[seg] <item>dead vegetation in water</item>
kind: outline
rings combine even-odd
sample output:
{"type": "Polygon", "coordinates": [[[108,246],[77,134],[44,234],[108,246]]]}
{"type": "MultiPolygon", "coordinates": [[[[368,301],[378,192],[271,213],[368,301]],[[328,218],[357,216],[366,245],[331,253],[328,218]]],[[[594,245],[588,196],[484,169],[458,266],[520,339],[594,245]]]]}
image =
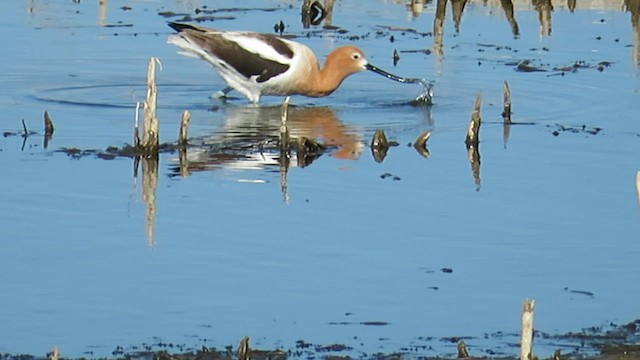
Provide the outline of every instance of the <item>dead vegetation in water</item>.
{"type": "MultiPolygon", "coordinates": [[[[275,161],[283,175],[281,183],[283,193],[288,200],[286,174],[290,166],[306,167],[323,155],[328,153],[340,158],[357,158],[361,141],[342,132],[339,120],[331,110],[324,108],[293,108],[294,117],[289,120],[288,103],[284,103],[282,108],[280,131],[267,131],[245,137],[237,137],[232,140],[223,138],[216,142],[203,138],[188,138],[188,131],[191,115],[187,110],[183,112],[176,142],[159,143],[159,129],[155,107],[157,92],[155,85],[155,67],[157,60],[151,58],[148,71],[148,97],[144,107],[144,126],[139,129],[137,109],[135,114],[133,143],[122,146],[110,146],[105,149],[82,149],[74,147],[65,147],[54,150],[75,159],[90,157],[106,160],[122,158],[134,159],[134,173],[136,173],[141,159],[158,159],[161,154],[179,155],[175,164],[170,166],[170,176],[188,176],[195,172],[216,169],[227,163],[242,162],[258,156],[275,161]],[[321,140],[302,134],[290,136],[289,126],[314,123],[317,119],[319,123],[312,128],[327,126],[333,132],[321,135],[321,140]],[[338,142],[325,142],[328,138],[338,142]]],[[[481,181],[480,128],[482,121],[480,115],[482,97],[478,96],[472,111],[465,141],[466,150],[476,190],[480,191],[481,181]]],[[[505,148],[513,125],[536,125],[533,123],[514,120],[512,108],[512,92],[506,80],[503,84],[503,109],[501,113],[505,148]]],[[[370,142],[371,155],[376,163],[383,163],[391,148],[399,146],[397,141],[388,138],[383,129],[378,129],[373,135],[370,142]]],[[[555,137],[563,133],[583,133],[589,135],[599,135],[602,129],[598,127],[559,125],[546,125],[555,137]]],[[[431,131],[423,131],[409,147],[413,147],[422,158],[429,159],[431,155],[426,143],[432,136],[431,131]]],[[[53,122],[49,114],[45,111],[44,147],[47,147],[53,136],[53,122]]],[[[28,137],[39,133],[27,129],[23,121],[23,131],[5,132],[4,137],[19,135],[23,137],[23,147],[28,137]]],[[[262,121],[279,108],[256,109],[255,118],[262,121]]],[[[399,180],[399,176],[384,173],[381,177],[399,180]]]]}

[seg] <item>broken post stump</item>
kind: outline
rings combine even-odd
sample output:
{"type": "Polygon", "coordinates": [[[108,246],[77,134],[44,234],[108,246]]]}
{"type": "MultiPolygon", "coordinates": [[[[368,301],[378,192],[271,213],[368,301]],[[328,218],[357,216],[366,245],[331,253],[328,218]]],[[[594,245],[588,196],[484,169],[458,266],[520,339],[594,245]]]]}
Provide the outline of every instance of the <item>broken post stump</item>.
{"type": "Polygon", "coordinates": [[[144,125],[144,132],[141,146],[144,151],[157,153],[159,145],[159,127],[156,110],[157,108],[157,88],[155,79],[156,65],[160,63],[156,57],[151,58],[148,66],[147,81],[147,97],[145,102],[144,125]]]}
{"type": "Polygon", "coordinates": [[[251,356],[251,350],[249,344],[249,337],[245,336],[241,341],[239,345],[238,352],[238,360],[250,360],[251,356]]]}
{"type": "Polygon", "coordinates": [[[503,101],[504,105],[502,115],[504,123],[505,124],[510,124],[512,123],[511,114],[512,114],[511,107],[511,97],[510,88],[507,82],[508,81],[505,81],[503,87],[503,101]]]}
{"type": "Polygon", "coordinates": [[[523,307],[522,316],[522,324],[521,347],[521,351],[520,360],[532,360],[533,358],[532,350],[533,334],[533,330],[534,308],[535,300],[525,299],[523,307]]]}
{"type": "Polygon", "coordinates": [[[465,341],[460,340],[457,345],[458,353],[457,359],[465,359],[470,357],[465,343],[463,342],[465,341]]]}
{"type": "Polygon", "coordinates": [[[54,132],[54,127],[53,122],[47,110],[44,113],[44,120],[45,132],[45,136],[52,136],[54,132]]]}
{"type": "Polygon", "coordinates": [[[425,131],[417,138],[413,145],[416,150],[417,150],[419,154],[426,158],[428,158],[430,155],[429,151],[427,147],[427,142],[428,140],[431,136],[431,131],[425,131]]]}
{"type": "Polygon", "coordinates": [[[480,111],[482,102],[482,97],[480,93],[476,99],[474,106],[474,110],[469,125],[465,142],[468,147],[477,147],[479,143],[479,134],[481,123],[480,111]]]}
{"type": "Polygon", "coordinates": [[[139,135],[139,112],[141,103],[140,102],[136,102],[136,107],[134,123],[134,129],[133,138],[134,146],[137,150],[141,148],[141,141],[139,135]]]}
{"type": "Polygon", "coordinates": [[[181,122],[179,137],[179,144],[185,146],[183,145],[187,145],[188,139],[188,125],[190,121],[191,116],[189,111],[185,110],[182,115],[181,122]]]}

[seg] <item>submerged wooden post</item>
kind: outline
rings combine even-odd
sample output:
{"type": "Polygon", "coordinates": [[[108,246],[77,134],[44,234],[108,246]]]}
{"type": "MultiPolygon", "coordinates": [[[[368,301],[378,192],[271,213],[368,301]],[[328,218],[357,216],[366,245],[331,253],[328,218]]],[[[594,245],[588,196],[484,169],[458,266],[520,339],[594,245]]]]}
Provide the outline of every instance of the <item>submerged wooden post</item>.
{"type": "Polygon", "coordinates": [[[188,125],[190,121],[191,116],[189,111],[185,110],[182,115],[181,122],[179,137],[179,144],[182,145],[186,145],[188,141],[188,125]]]}
{"type": "Polygon", "coordinates": [[[479,134],[481,123],[480,111],[481,107],[482,99],[481,94],[479,94],[476,99],[474,106],[474,110],[469,125],[465,142],[468,147],[472,146],[477,147],[479,143],[479,134]]]}
{"type": "Polygon", "coordinates": [[[522,316],[522,324],[521,347],[521,351],[520,360],[532,360],[533,358],[532,350],[533,336],[533,332],[534,306],[535,300],[525,299],[523,307],[522,316]]]}
{"type": "Polygon", "coordinates": [[[144,133],[142,141],[142,147],[145,151],[154,152],[158,152],[159,142],[159,126],[156,113],[157,103],[157,88],[155,80],[155,74],[156,64],[159,64],[159,60],[156,57],[151,58],[148,66],[147,83],[147,97],[145,103],[144,126],[144,133]]]}

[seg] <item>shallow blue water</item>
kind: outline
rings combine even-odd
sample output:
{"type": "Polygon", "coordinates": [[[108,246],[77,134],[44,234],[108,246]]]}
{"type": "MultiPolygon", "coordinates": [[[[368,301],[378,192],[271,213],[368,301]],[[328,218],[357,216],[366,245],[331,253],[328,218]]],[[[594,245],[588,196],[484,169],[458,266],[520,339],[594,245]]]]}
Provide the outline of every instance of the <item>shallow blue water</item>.
{"type": "MultiPolygon", "coordinates": [[[[375,65],[401,75],[436,80],[436,104],[430,109],[401,105],[419,93],[416,87],[390,82],[372,74],[356,74],[331,96],[323,99],[293,98],[291,132],[334,142],[337,147],[306,167],[290,167],[283,185],[276,154],[266,151],[218,162],[185,178],[173,176],[178,154],[161,156],[152,237],[147,234],[147,206],[142,197],[142,178],[134,179],[132,160],[73,159],[52,150],[68,147],[102,149],[131,142],[135,103],[144,99],[147,60],[154,55],[163,62],[158,76],[161,140],[175,141],[181,112],[188,108],[193,113],[190,135],[217,145],[277,136],[279,117],[279,98],[266,98],[264,107],[254,108],[240,98],[212,111],[208,95],[224,86],[204,62],[180,56],[164,41],[170,31],[158,11],[190,11],[198,3],[159,1],[109,2],[105,20],[101,21],[97,2],[63,3],[33,1],[3,12],[0,30],[16,35],[5,42],[6,53],[0,60],[0,131],[21,131],[23,117],[30,129],[40,131],[44,109],[51,113],[57,129],[46,151],[40,134],[24,140],[19,136],[0,137],[0,164],[4,171],[0,208],[2,262],[0,268],[0,352],[43,354],[58,344],[64,356],[109,355],[116,346],[128,346],[159,340],[189,346],[235,344],[246,334],[257,347],[292,347],[298,338],[315,343],[346,343],[363,352],[392,351],[409,344],[431,345],[424,355],[455,353],[455,345],[423,337],[473,336],[466,344],[479,353],[487,348],[512,354],[517,338],[482,339],[484,333],[517,333],[523,298],[536,299],[536,329],[555,333],[638,318],[640,228],[635,176],[639,168],[637,115],[640,111],[638,69],[631,56],[633,39],[629,14],[620,10],[555,10],[551,37],[539,36],[538,13],[528,8],[516,12],[522,35],[515,40],[499,8],[469,3],[459,33],[455,34],[448,8],[443,57],[403,52],[398,66],[392,67],[392,51],[432,48],[434,39],[393,32],[395,40],[371,35],[357,41],[375,65]],[[483,94],[480,181],[475,180],[463,141],[475,97],[483,94]],[[571,65],[576,61],[614,63],[604,70],[582,69],[564,76],[516,72],[511,62],[530,58],[547,69],[571,65]],[[514,120],[534,124],[513,126],[505,144],[501,117],[502,83],[507,79],[513,92],[514,120]],[[367,144],[378,127],[398,143],[381,164],[374,161],[367,144]],[[408,145],[425,130],[433,130],[427,160],[408,145]],[[601,127],[600,133],[561,131],[557,124],[575,129],[601,127]],[[489,49],[482,44],[509,46],[517,51],[489,49]],[[129,27],[105,27],[101,24],[133,24],[129,27]],[[362,325],[372,321],[387,322],[385,326],[362,325]],[[594,297],[564,290],[590,291],[594,297]]],[[[412,18],[400,4],[339,1],[332,22],[357,36],[375,32],[380,24],[432,31],[434,5],[412,18]]],[[[303,34],[297,3],[272,1],[260,5],[277,11],[232,11],[236,19],[215,21],[211,26],[269,32],[282,19],[290,34],[303,34]]],[[[299,38],[321,55],[351,40],[327,30],[322,37],[299,38]]],[[[228,6],[214,1],[208,7],[228,6]]]]}

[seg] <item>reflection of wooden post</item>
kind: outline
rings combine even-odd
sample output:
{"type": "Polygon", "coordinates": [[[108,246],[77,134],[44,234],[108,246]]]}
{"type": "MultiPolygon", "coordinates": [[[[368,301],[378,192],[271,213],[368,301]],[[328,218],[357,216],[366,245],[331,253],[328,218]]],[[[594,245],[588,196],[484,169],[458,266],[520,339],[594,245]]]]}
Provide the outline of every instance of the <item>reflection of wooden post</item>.
{"type": "Polygon", "coordinates": [[[512,123],[505,123],[507,122],[503,123],[503,148],[505,149],[507,148],[507,144],[510,136],[511,124],[512,123]]]}
{"type": "Polygon", "coordinates": [[[532,350],[533,334],[534,304],[534,300],[525,299],[523,307],[522,318],[521,352],[520,360],[532,360],[533,358],[532,350]]]}
{"type": "Polygon", "coordinates": [[[311,7],[312,1],[310,0],[304,0],[303,2],[301,14],[302,16],[303,29],[307,29],[310,27],[311,23],[311,7]]]}
{"type": "Polygon", "coordinates": [[[312,25],[319,25],[323,21],[325,22],[325,26],[332,26],[332,13],[335,0],[325,0],[324,6],[317,0],[314,1],[310,0],[304,0],[301,13],[302,17],[303,28],[307,29],[312,25]]]}
{"type": "Polygon", "coordinates": [[[436,55],[441,56],[443,55],[443,41],[444,29],[443,27],[445,18],[446,10],[446,6],[447,0],[437,0],[436,8],[436,12],[434,20],[434,27],[433,31],[434,37],[434,51],[436,55]]]}
{"type": "Polygon", "coordinates": [[[98,22],[98,26],[104,26],[106,25],[106,21],[108,9],[108,0],[98,0],[99,2],[99,11],[98,22]]]}
{"type": "Polygon", "coordinates": [[[158,181],[158,156],[145,156],[141,158],[142,164],[142,196],[143,202],[147,205],[146,222],[146,226],[147,242],[149,246],[155,246],[154,229],[156,210],[156,196],[158,181]]]}
{"type": "Polygon", "coordinates": [[[290,142],[290,136],[287,124],[288,118],[288,107],[290,99],[288,95],[284,101],[281,110],[281,120],[279,144],[280,150],[279,162],[280,184],[284,202],[288,204],[290,200],[288,189],[287,176],[290,163],[290,150],[289,146],[290,142]]]}
{"type": "Polygon", "coordinates": [[[634,63],[636,67],[640,67],[640,28],[636,23],[636,25],[633,29],[633,50],[632,58],[634,63]]]}
{"type": "Polygon", "coordinates": [[[410,3],[406,5],[408,9],[413,17],[417,17],[422,14],[426,5],[424,0],[410,0],[410,3]]]}
{"type": "Polygon", "coordinates": [[[471,146],[467,145],[468,159],[471,165],[472,173],[476,187],[476,191],[479,191],[481,187],[481,179],[480,175],[481,161],[481,157],[479,151],[479,145],[471,146]]]}
{"type": "Polygon", "coordinates": [[[452,15],[453,17],[454,25],[456,33],[459,33],[460,29],[460,25],[462,16],[467,0],[451,0],[452,15]]]}
{"type": "Polygon", "coordinates": [[[187,152],[187,147],[184,147],[184,146],[179,148],[179,170],[180,176],[185,177],[187,177],[191,175],[191,173],[189,167],[189,162],[187,158],[188,153],[187,152]]]}
{"type": "Polygon", "coordinates": [[[514,15],[514,8],[512,0],[500,0],[501,2],[502,7],[505,13],[505,15],[511,27],[511,29],[512,33],[515,38],[519,37],[519,27],[514,15]]]}
{"type": "Polygon", "coordinates": [[[640,66],[640,24],[639,26],[640,18],[640,0],[625,0],[626,11],[631,12],[631,21],[633,33],[633,43],[632,58],[635,66],[640,66]]]}
{"type": "Polygon", "coordinates": [[[325,13],[324,22],[325,26],[332,26],[332,21],[333,9],[335,0],[325,0],[324,7],[325,13]]]}
{"type": "Polygon", "coordinates": [[[538,12],[539,13],[540,31],[541,36],[551,36],[551,24],[552,20],[551,17],[551,13],[553,10],[553,6],[550,0],[533,0],[533,4],[538,12]]]}

